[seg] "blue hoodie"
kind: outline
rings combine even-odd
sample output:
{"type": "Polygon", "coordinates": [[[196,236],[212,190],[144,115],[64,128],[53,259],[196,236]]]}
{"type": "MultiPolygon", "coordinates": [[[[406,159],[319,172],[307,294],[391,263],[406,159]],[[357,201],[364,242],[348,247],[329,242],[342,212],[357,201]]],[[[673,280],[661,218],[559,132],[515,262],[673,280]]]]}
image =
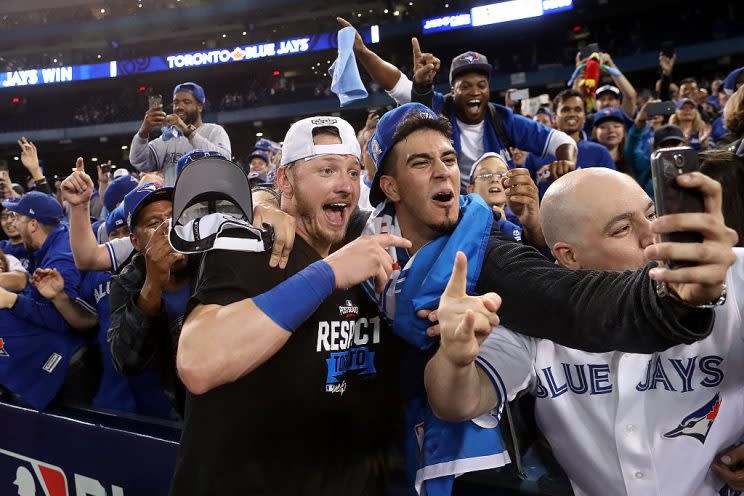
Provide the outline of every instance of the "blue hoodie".
{"type": "MultiPolygon", "coordinates": [[[[38,410],[44,409],[60,390],[63,385],[71,356],[84,344],[83,339],[74,332],[51,302],[42,296],[33,286],[19,296],[12,310],[0,310],[0,338],[2,342],[0,349],[0,384],[22,397],[25,401],[38,410]]],[[[70,246],[68,226],[62,222],[51,231],[41,248],[33,253],[37,268],[54,268],[61,274],[65,282],[65,293],[73,300],[77,300],[81,274],[75,266],[70,246]]]]}

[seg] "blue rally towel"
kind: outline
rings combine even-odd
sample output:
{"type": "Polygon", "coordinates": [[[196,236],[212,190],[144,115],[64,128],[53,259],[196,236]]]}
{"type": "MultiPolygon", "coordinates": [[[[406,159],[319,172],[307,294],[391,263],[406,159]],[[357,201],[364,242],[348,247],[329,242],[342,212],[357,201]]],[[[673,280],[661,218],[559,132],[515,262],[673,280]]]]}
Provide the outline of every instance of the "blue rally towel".
{"type": "Polygon", "coordinates": [[[329,69],[332,78],[331,89],[339,98],[342,107],[355,100],[367,98],[368,94],[361,79],[354,54],[353,47],[356,34],[356,30],[352,27],[347,27],[342,29],[338,33],[338,57],[329,69]]]}
{"type": "Polygon", "coordinates": [[[161,129],[162,134],[161,136],[163,141],[166,142],[173,138],[175,138],[183,135],[178,127],[174,125],[164,126],[161,129]]]}
{"type": "MultiPolygon", "coordinates": [[[[382,294],[375,294],[373,281],[366,281],[362,286],[379,307],[384,317],[393,324],[394,331],[418,350],[427,350],[437,341],[426,334],[429,322],[416,316],[418,310],[436,308],[449,280],[457,251],[463,251],[468,260],[467,292],[472,294],[480,274],[493,221],[493,212],[478,195],[468,195],[460,198],[461,215],[456,229],[450,234],[441,236],[422,248],[401,267],[405,256],[404,252],[392,252],[394,270],[382,294]]],[[[455,476],[468,472],[500,467],[510,462],[498,425],[498,417],[488,414],[474,420],[458,423],[445,422],[434,415],[425,397],[419,397],[409,402],[406,414],[406,463],[408,474],[418,493],[430,496],[449,496],[455,476]]],[[[393,206],[386,201],[377,207],[365,229],[365,234],[370,235],[386,232],[400,236],[400,230],[395,218],[393,206]]]]}

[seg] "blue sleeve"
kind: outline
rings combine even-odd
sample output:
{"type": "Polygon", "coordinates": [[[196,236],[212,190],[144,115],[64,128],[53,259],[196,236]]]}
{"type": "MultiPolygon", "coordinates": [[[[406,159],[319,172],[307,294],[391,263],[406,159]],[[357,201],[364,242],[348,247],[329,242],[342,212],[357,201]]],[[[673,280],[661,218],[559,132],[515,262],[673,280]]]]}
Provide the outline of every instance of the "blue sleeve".
{"type": "MultiPolygon", "coordinates": [[[[17,302],[10,311],[14,316],[27,322],[35,326],[44,328],[49,330],[62,332],[67,331],[69,327],[67,323],[59,312],[49,300],[38,301],[30,296],[24,295],[18,295],[17,302]]],[[[39,294],[35,292],[31,294],[39,294]]]]}
{"type": "Polygon", "coordinates": [[[79,291],[78,303],[83,304],[89,311],[91,310],[95,311],[96,307],[95,291],[99,278],[99,272],[88,272],[82,276],[79,291]]]}
{"type": "Polygon", "coordinates": [[[523,231],[522,228],[512,223],[507,220],[502,218],[498,222],[498,228],[502,233],[518,242],[522,242],[522,235],[523,231]]]}
{"type": "Polygon", "coordinates": [[[598,163],[600,166],[615,170],[617,169],[616,165],[609,152],[604,146],[600,146],[599,151],[599,157],[598,163]]]}
{"type": "Polygon", "coordinates": [[[81,274],[75,265],[71,255],[62,254],[60,257],[51,258],[47,263],[46,261],[43,268],[49,268],[56,269],[62,276],[64,280],[65,286],[64,290],[71,300],[76,300],[79,296],[80,292],[81,274]]]}
{"type": "Polygon", "coordinates": [[[444,105],[444,96],[441,92],[433,91],[432,109],[436,114],[440,114],[442,112],[444,105]]]}
{"type": "Polygon", "coordinates": [[[518,148],[535,154],[539,157],[544,156],[547,152],[550,138],[553,133],[553,130],[535,121],[531,120],[519,115],[514,115],[510,110],[506,109],[507,115],[502,111],[500,115],[507,133],[510,137],[514,146],[518,148]]]}

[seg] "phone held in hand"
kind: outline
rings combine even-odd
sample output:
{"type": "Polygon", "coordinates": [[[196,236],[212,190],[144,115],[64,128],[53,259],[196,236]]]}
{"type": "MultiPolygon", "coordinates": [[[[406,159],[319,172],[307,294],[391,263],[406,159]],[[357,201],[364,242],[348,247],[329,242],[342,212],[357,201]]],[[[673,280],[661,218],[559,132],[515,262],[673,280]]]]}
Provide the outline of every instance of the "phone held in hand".
{"type": "Polygon", "coordinates": [[[157,108],[162,108],[163,104],[163,98],[161,94],[153,94],[148,96],[148,106],[150,109],[157,108]]]}
{"type": "Polygon", "coordinates": [[[648,117],[661,116],[666,116],[671,115],[675,113],[675,106],[674,102],[670,101],[661,102],[649,103],[646,108],[647,113],[648,117]]]}
{"type": "MultiPolygon", "coordinates": [[[[666,148],[655,151],[651,157],[651,169],[657,216],[682,213],[693,213],[704,212],[704,204],[702,193],[696,189],[684,188],[678,185],[677,177],[683,174],[700,170],[696,151],[688,146],[678,148],[666,148]]],[[[661,235],[661,242],[694,242],[701,243],[703,239],[702,234],[695,232],[676,232],[661,235]]],[[[672,269],[696,265],[692,262],[668,261],[667,265],[672,269]]]]}
{"type": "Polygon", "coordinates": [[[675,54],[675,49],[674,42],[670,41],[666,41],[661,44],[661,46],[660,50],[663,55],[669,58],[672,58],[675,54]]]}
{"type": "Polygon", "coordinates": [[[106,174],[110,173],[112,168],[111,164],[107,163],[105,163],[101,165],[101,169],[104,174],[106,174]]]}
{"type": "Polygon", "coordinates": [[[585,60],[589,58],[593,53],[600,53],[600,48],[598,43],[590,43],[582,48],[580,51],[580,60],[585,60]]]}

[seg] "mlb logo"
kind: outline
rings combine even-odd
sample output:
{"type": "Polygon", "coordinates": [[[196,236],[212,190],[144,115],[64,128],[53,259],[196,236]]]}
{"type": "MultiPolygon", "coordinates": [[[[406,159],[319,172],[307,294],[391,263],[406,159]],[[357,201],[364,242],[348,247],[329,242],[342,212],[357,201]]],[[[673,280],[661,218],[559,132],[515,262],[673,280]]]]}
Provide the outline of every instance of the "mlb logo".
{"type": "Polygon", "coordinates": [[[23,496],[39,495],[58,496],[69,496],[67,481],[64,471],[60,468],[7,450],[0,449],[0,453],[14,459],[7,467],[9,471],[5,471],[5,463],[1,473],[4,480],[0,481],[0,494],[17,494],[23,496]]]}
{"type": "Polygon", "coordinates": [[[0,358],[4,357],[8,357],[10,356],[9,353],[5,350],[4,345],[4,339],[2,338],[0,338],[0,358]]]}

